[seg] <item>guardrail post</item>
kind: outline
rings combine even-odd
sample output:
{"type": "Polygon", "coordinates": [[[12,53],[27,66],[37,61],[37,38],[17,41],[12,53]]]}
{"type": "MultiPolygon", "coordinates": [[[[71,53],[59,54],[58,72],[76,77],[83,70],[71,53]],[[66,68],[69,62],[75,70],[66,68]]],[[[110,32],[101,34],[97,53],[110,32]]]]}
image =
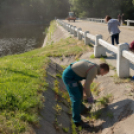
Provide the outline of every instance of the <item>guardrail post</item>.
{"type": "Polygon", "coordinates": [[[99,39],[102,39],[102,35],[96,35],[95,42],[94,50],[94,54],[95,58],[98,58],[102,56],[106,56],[106,48],[105,48],[99,44],[99,39]]]}
{"type": "Polygon", "coordinates": [[[89,45],[90,44],[90,40],[87,36],[87,33],[89,33],[89,31],[85,31],[87,32],[84,32],[84,39],[85,45],[89,45]]]}
{"type": "Polygon", "coordinates": [[[73,26],[73,30],[72,31],[73,35],[75,35],[75,30],[76,26],[73,26]]]}
{"type": "Polygon", "coordinates": [[[130,22],[131,21],[127,20],[127,26],[130,26],[130,22]]]}
{"type": "Polygon", "coordinates": [[[70,32],[70,24],[68,24],[68,28],[67,31],[70,32]]]}
{"type": "Polygon", "coordinates": [[[74,37],[77,37],[77,30],[78,30],[75,26],[74,31],[74,37]]]}
{"type": "Polygon", "coordinates": [[[73,34],[74,34],[74,26],[70,26],[72,27],[69,29],[71,29],[70,33],[73,34]]]}
{"type": "Polygon", "coordinates": [[[71,29],[72,25],[70,25],[69,27],[69,31],[71,34],[71,29]]]}
{"type": "Polygon", "coordinates": [[[122,56],[123,49],[124,50],[128,50],[129,48],[129,46],[128,45],[124,43],[125,44],[119,44],[118,46],[117,61],[117,74],[120,78],[129,77],[129,74],[130,64],[129,60],[128,60],[122,56]]]}
{"type": "Polygon", "coordinates": [[[81,31],[83,30],[80,28],[78,28],[77,32],[77,36],[79,40],[82,40],[82,36],[80,32],[81,31]]]}

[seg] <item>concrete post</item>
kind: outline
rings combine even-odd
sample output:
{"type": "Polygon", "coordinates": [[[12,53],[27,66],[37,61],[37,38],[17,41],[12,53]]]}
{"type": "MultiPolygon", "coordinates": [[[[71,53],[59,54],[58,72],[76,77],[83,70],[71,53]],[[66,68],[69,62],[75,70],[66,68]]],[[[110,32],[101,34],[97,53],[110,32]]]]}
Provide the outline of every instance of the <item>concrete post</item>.
{"type": "Polygon", "coordinates": [[[99,44],[98,40],[101,39],[102,39],[102,35],[96,35],[95,42],[94,50],[94,54],[95,58],[98,58],[102,56],[106,56],[106,48],[105,48],[99,44]]]}
{"type": "Polygon", "coordinates": [[[129,46],[128,45],[124,43],[125,44],[119,44],[118,46],[117,61],[117,74],[120,78],[129,77],[129,74],[130,64],[129,60],[128,60],[122,56],[123,49],[124,50],[129,50],[129,46]]]}
{"type": "Polygon", "coordinates": [[[71,34],[71,29],[72,25],[70,25],[69,27],[69,31],[71,34]]]}
{"type": "Polygon", "coordinates": [[[68,32],[70,32],[70,24],[68,24],[68,32]]]}
{"type": "Polygon", "coordinates": [[[77,37],[77,32],[78,28],[76,31],[76,26],[74,29],[74,37],[77,37]]]}
{"type": "Polygon", "coordinates": [[[87,33],[89,33],[89,31],[85,31],[87,32],[84,32],[84,39],[85,45],[89,45],[90,44],[90,40],[87,36],[87,33]]]}
{"type": "Polygon", "coordinates": [[[127,26],[130,26],[130,22],[131,21],[127,20],[127,26]]]}
{"type": "Polygon", "coordinates": [[[81,27],[80,29],[79,27],[77,31],[77,36],[79,40],[82,40],[82,34],[81,36],[80,31],[82,31],[81,27]]]}
{"type": "Polygon", "coordinates": [[[73,31],[72,32],[74,36],[75,34],[75,30],[76,26],[73,26],[73,31]]]}
{"type": "Polygon", "coordinates": [[[70,33],[73,34],[74,32],[74,26],[71,26],[70,31],[71,29],[70,33]]]}

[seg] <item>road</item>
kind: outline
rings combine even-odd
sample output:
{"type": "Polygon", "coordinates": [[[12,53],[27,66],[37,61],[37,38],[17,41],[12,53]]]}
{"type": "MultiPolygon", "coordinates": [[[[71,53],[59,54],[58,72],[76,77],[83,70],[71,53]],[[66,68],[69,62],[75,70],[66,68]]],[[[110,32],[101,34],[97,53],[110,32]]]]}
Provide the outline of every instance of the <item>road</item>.
{"type": "MultiPolygon", "coordinates": [[[[92,34],[95,35],[99,34],[103,35],[103,39],[106,40],[107,40],[108,37],[110,36],[108,30],[107,24],[99,23],[92,22],[88,21],[77,20],[74,24],[74,22],[69,22],[65,20],[65,22],[66,22],[72,25],[77,27],[78,28],[82,28],[82,31],[88,31],[92,34]]],[[[125,43],[123,42],[131,43],[134,39],[134,27],[121,26],[120,29],[121,30],[120,37],[120,43],[125,43]]],[[[111,40],[110,37],[107,42],[111,43],[111,40]]]]}

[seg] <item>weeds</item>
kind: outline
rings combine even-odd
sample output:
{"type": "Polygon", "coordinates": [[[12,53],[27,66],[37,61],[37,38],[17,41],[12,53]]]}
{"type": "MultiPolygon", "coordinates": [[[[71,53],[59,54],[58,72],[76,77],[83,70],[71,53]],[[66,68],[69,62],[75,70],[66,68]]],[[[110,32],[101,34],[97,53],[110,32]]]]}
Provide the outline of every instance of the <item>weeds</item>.
{"type": "Polygon", "coordinates": [[[102,110],[101,109],[97,111],[95,111],[90,113],[91,117],[90,115],[89,120],[96,120],[100,118],[102,114],[102,110]]]}
{"type": "Polygon", "coordinates": [[[100,105],[101,103],[101,106],[105,107],[109,104],[107,103],[110,103],[112,96],[113,95],[109,94],[103,97],[98,100],[97,100],[100,105]]]}
{"type": "Polygon", "coordinates": [[[108,112],[107,115],[109,118],[113,118],[114,117],[112,112],[108,112]]]}
{"type": "Polygon", "coordinates": [[[131,82],[131,78],[119,78],[117,74],[116,74],[113,76],[115,84],[126,83],[130,83],[131,82]]]}
{"type": "Polygon", "coordinates": [[[99,83],[97,83],[93,82],[90,87],[92,93],[97,96],[99,95],[100,91],[98,87],[99,87],[99,83]]]}
{"type": "Polygon", "coordinates": [[[62,78],[62,76],[59,72],[58,74],[57,72],[56,77],[61,78],[62,78]]]}
{"type": "Polygon", "coordinates": [[[48,39],[51,40],[51,38],[57,27],[56,26],[56,21],[52,21],[51,20],[49,29],[47,29],[48,39]]]}
{"type": "Polygon", "coordinates": [[[106,62],[105,58],[102,57],[100,58],[101,62],[106,63],[106,62]]]}
{"type": "Polygon", "coordinates": [[[63,127],[62,130],[66,133],[70,132],[69,131],[69,128],[67,128],[63,127]]]}
{"type": "Polygon", "coordinates": [[[59,115],[62,110],[62,107],[58,104],[56,104],[54,108],[58,115],[59,115]]]}
{"type": "Polygon", "coordinates": [[[71,122],[72,126],[71,124],[72,132],[72,134],[77,134],[76,127],[72,119],[71,122]]]}
{"type": "Polygon", "coordinates": [[[96,58],[95,57],[93,53],[90,57],[92,59],[96,58]]]}

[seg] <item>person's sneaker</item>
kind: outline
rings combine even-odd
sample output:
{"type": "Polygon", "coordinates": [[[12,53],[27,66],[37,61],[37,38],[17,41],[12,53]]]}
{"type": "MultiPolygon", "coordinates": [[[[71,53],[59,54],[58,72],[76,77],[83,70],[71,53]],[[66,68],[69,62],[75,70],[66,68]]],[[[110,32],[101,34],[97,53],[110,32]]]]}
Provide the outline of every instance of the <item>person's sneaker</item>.
{"type": "Polygon", "coordinates": [[[75,123],[76,127],[89,128],[90,128],[90,125],[87,123],[82,121],[78,123],[75,123]]]}
{"type": "Polygon", "coordinates": [[[83,111],[82,110],[81,115],[84,115],[89,114],[89,113],[91,109],[91,107],[87,108],[86,106],[83,111]]]}

